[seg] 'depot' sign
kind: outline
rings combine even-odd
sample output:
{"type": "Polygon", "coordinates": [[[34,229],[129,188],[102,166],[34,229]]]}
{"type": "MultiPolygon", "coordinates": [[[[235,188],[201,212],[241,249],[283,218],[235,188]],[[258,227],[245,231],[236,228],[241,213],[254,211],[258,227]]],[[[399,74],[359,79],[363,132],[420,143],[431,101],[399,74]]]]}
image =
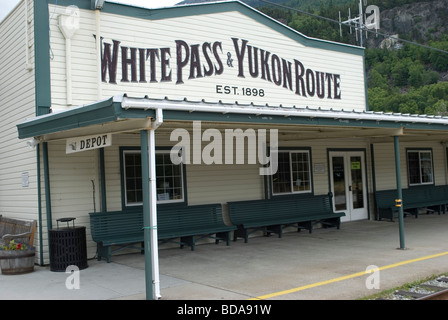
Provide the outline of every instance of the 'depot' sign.
{"type": "Polygon", "coordinates": [[[66,152],[67,154],[79,152],[96,149],[106,147],[112,145],[112,134],[108,133],[109,134],[100,134],[88,136],[80,137],[70,138],[66,140],[66,152]]]}

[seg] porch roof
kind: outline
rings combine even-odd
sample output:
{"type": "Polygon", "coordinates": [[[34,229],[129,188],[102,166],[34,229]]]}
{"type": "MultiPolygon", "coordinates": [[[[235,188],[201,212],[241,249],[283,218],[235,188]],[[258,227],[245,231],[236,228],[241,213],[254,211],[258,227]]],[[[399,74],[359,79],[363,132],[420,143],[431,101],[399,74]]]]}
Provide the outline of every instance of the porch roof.
{"type": "MultiPolygon", "coordinates": [[[[321,128],[319,132],[321,137],[340,137],[360,134],[364,137],[369,136],[390,136],[407,134],[425,136],[435,135],[442,140],[448,139],[448,117],[425,115],[401,114],[370,111],[338,110],[292,106],[277,106],[246,104],[198,101],[162,99],[136,98],[128,97],[124,94],[112,97],[108,99],[66,110],[52,113],[26,120],[17,125],[19,139],[34,137],[44,141],[101,133],[115,133],[140,130],[151,128],[151,120],[155,118],[157,109],[162,109],[164,121],[198,121],[211,122],[215,124],[245,123],[249,125],[291,125],[309,128],[321,128]],[[347,131],[351,133],[342,135],[341,131],[347,131]],[[326,135],[321,134],[326,130],[326,135]],[[329,131],[325,128],[334,129],[329,131]]],[[[311,135],[317,132],[308,131],[311,135]]]]}

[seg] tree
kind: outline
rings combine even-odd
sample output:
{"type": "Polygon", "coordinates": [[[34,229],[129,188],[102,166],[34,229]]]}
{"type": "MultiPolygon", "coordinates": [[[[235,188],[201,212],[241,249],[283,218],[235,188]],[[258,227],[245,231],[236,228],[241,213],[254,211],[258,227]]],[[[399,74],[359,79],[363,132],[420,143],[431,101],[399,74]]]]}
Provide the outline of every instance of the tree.
{"type": "Polygon", "coordinates": [[[423,84],[425,85],[434,84],[438,82],[440,77],[439,73],[433,70],[432,71],[428,71],[424,73],[423,78],[423,84]]]}
{"type": "Polygon", "coordinates": [[[405,102],[403,102],[399,104],[399,112],[405,114],[419,114],[420,112],[419,108],[417,104],[414,100],[409,100],[409,99],[405,102]]]}
{"type": "Polygon", "coordinates": [[[407,61],[405,59],[401,59],[396,62],[392,67],[391,71],[391,75],[394,85],[399,87],[403,87],[407,85],[408,84],[409,70],[407,61]]]}
{"type": "Polygon", "coordinates": [[[368,97],[369,109],[377,111],[390,112],[388,100],[389,93],[387,89],[386,89],[375,87],[376,88],[368,89],[368,97]]]}
{"type": "Polygon", "coordinates": [[[370,88],[378,88],[387,89],[388,87],[388,83],[387,79],[380,74],[376,69],[373,69],[370,73],[369,77],[368,86],[370,88]]]}
{"type": "MultiPolygon", "coordinates": [[[[446,71],[448,68],[448,53],[435,50],[431,50],[429,57],[429,60],[436,70],[441,71],[446,71]]],[[[440,42],[432,41],[431,40],[430,45],[436,48],[443,50],[448,51],[448,40],[443,40],[445,41],[438,41],[440,42]]]]}
{"type": "Polygon", "coordinates": [[[448,104],[442,99],[443,100],[438,100],[435,104],[426,108],[425,109],[425,114],[430,114],[438,116],[444,116],[448,115],[448,104]]]}
{"type": "Polygon", "coordinates": [[[414,87],[419,87],[423,85],[423,78],[425,71],[424,67],[421,63],[416,63],[409,66],[409,72],[408,84],[414,87]]]}

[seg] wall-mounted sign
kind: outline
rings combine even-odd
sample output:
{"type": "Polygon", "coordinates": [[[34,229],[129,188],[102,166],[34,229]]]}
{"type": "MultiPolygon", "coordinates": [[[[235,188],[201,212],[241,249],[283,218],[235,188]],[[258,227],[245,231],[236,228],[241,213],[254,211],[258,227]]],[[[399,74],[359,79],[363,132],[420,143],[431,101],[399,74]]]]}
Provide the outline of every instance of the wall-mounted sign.
{"type": "Polygon", "coordinates": [[[109,134],[101,134],[89,136],[70,138],[66,140],[66,152],[67,154],[85,151],[106,147],[112,145],[112,134],[108,133],[109,134]]]}
{"type": "Polygon", "coordinates": [[[325,172],[325,164],[323,163],[315,163],[314,166],[314,173],[317,174],[324,174],[325,172]]]}
{"type": "MultiPolygon", "coordinates": [[[[160,48],[139,48],[124,46],[117,40],[112,40],[112,44],[103,40],[103,54],[101,58],[102,82],[117,84],[117,82],[132,83],[167,83],[172,82],[178,85],[188,80],[220,75],[225,72],[226,68],[237,68],[237,77],[241,79],[248,77],[262,80],[292,92],[296,95],[306,98],[315,97],[322,99],[341,99],[341,75],[329,72],[327,68],[322,70],[315,70],[306,66],[296,58],[289,60],[285,59],[273,52],[253,46],[245,39],[232,38],[227,40],[233,45],[233,51],[223,52],[223,41],[205,42],[198,44],[190,44],[182,40],[176,40],[172,49],[168,47],[160,48]],[[119,60],[121,64],[121,79],[117,79],[117,75],[119,60]],[[159,68],[162,72],[157,79],[156,72],[159,68]]],[[[225,86],[217,83],[215,93],[225,95],[263,97],[267,95],[268,90],[262,88],[240,87],[236,85],[225,86]]]]}
{"type": "Polygon", "coordinates": [[[361,169],[361,165],[359,161],[357,162],[351,162],[351,169],[353,170],[357,170],[361,169]]]}
{"type": "Polygon", "coordinates": [[[22,187],[29,187],[29,172],[23,172],[22,175],[22,187]]]}
{"type": "MultiPolygon", "coordinates": [[[[126,15],[101,12],[101,34],[97,35],[95,24],[82,24],[75,37],[78,48],[72,52],[72,85],[78,89],[73,92],[73,105],[82,105],[97,101],[100,96],[105,99],[123,93],[130,97],[147,97],[151,99],[168,99],[172,100],[205,101],[210,103],[239,104],[256,107],[315,108],[362,111],[366,109],[366,96],[364,64],[364,48],[309,38],[285,26],[280,25],[240,4],[232,4],[233,8],[221,8],[215,12],[196,14],[194,10],[171,8],[169,12],[157,11],[157,17],[148,11],[148,16],[142,17],[140,11],[131,9],[126,15]],[[98,36],[100,41],[98,50],[96,44],[98,36]]],[[[51,61],[52,88],[61,94],[52,94],[52,104],[63,109],[66,102],[64,91],[66,86],[64,79],[60,80],[60,70],[66,67],[63,59],[51,61]]],[[[64,47],[59,44],[65,39],[53,20],[49,22],[52,30],[51,45],[56,55],[65,55],[64,47]]],[[[81,16],[94,21],[94,11],[81,9],[81,16]]],[[[57,6],[56,11],[64,8],[57,6]]],[[[49,10],[55,9],[50,5],[49,10]]]]}

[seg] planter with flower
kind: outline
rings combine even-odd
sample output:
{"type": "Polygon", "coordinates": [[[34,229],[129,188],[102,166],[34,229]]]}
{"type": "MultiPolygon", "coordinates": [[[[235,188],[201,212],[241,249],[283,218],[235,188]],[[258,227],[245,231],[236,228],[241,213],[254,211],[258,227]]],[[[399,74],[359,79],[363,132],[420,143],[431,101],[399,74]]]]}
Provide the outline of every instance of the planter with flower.
{"type": "Polygon", "coordinates": [[[2,274],[19,274],[28,273],[34,271],[34,265],[35,251],[34,247],[29,246],[25,244],[19,243],[15,243],[15,241],[11,240],[8,245],[0,246],[0,266],[2,274]]]}

